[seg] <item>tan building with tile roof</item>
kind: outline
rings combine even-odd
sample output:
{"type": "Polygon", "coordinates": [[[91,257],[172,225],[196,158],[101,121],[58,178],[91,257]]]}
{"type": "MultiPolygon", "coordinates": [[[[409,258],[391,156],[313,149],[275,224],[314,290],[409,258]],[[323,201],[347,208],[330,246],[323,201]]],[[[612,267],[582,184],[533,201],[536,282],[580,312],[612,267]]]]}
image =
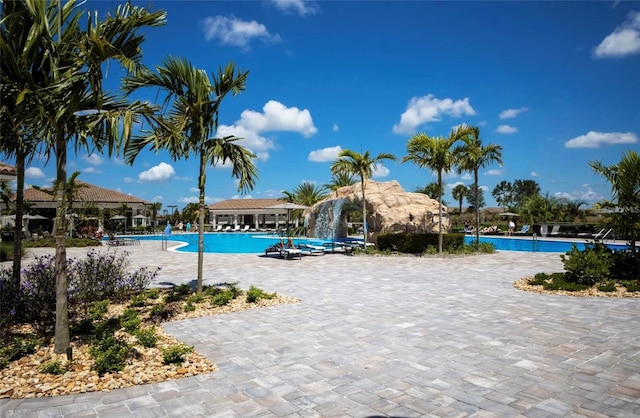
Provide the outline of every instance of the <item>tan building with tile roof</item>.
{"type": "Polygon", "coordinates": [[[11,181],[15,179],[17,175],[17,173],[15,167],[7,164],[3,162],[0,162],[0,181],[11,181]]]}
{"type": "MultiPolygon", "coordinates": [[[[133,226],[146,226],[148,222],[146,218],[139,216],[145,214],[146,208],[151,203],[144,200],[127,194],[97,186],[81,181],[75,183],[85,186],[78,188],[72,207],[74,213],[80,212],[90,204],[102,210],[108,209],[113,210],[119,210],[125,202],[130,210],[127,214],[126,224],[129,229],[133,226]]],[[[29,188],[24,190],[24,199],[34,206],[31,207],[36,209],[40,214],[53,219],[55,215],[56,203],[51,194],[33,188],[29,188]]],[[[103,220],[100,220],[100,227],[103,228],[103,220]]],[[[53,190],[50,188],[42,188],[45,190],[53,190]]]]}
{"type": "Polygon", "coordinates": [[[287,218],[287,209],[271,208],[284,202],[279,199],[229,199],[208,206],[210,216],[209,221],[214,227],[221,226],[223,229],[229,226],[235,229],[244,226],[249,226],[252,230],[275,229],[286,226],[287,218]]]}

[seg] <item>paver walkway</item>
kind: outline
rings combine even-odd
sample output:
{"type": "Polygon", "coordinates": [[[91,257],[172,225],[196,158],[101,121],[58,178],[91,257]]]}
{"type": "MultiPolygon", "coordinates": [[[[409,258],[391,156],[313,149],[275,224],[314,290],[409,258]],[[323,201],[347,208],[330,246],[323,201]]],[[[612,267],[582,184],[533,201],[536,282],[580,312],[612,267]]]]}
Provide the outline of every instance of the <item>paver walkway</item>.
{"type": "MultiPolygon", "coordinates": [[[[562,265],[557,254],[503,252],[492,255],[457,258],[363,257],[333,254],[286,261],[254,255],[205,255],[206,282],[239,281],[241,288],[255,286],[303,299],[301,303],[169,323],[164,328],[219,365],[218,373],[112,391],[32,400],[0,400],[0,414],[4,417],[359,417],[387,416],[402,417],[514,417],[640,416],[640,299],[593,299],[531,294],[512,288],[514,280],[541,271],[559,271],[562,265]]],[[[163,265],[160,281],[187,282],[195,278],[197,255],[159,251],[160,243],[148,243],[128,248],[135,265],[163,265]]]]}

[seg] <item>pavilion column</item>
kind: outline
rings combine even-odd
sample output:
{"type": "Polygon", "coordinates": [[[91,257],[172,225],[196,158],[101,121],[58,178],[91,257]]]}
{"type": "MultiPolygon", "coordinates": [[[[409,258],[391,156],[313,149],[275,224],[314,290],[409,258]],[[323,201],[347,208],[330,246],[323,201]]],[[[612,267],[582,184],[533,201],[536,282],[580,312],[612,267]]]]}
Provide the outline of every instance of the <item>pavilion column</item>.
{"type": "Polygon", "coordinates": [[[255,213],[254,216],[254,227],[256,230],[256,232],[259,228],[259,214],[255,213]]]}

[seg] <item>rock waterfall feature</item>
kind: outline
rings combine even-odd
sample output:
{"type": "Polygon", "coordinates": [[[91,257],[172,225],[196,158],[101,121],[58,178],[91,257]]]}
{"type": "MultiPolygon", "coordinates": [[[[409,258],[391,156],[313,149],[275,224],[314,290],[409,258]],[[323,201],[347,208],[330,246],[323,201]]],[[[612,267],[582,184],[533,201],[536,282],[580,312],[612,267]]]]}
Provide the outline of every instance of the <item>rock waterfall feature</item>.
{"type": "MultiPolygon", "coordinates": [[[[381,233],[392,232],[406,232],[421,233],[438,231],[438,202],[424,194],[418,193],[406,192],[397,181],[383,182],[377,182],[369,180],[366,184],[365,195],[367,203],[367,218],[369,235],[373,238],[381,233]]],[[[323,239],[342,238],[347,237],[347,214],[344,208],[362,208],[362,202],[361,183],[357,183],[351,186],[343,187],[333,192],[326,198],[316,204],[310,209],[308,227],[308,235],[323,239]]],[[[443,206],[443,232],[449,231],[450,225],[447,208],[443,206]]]]}

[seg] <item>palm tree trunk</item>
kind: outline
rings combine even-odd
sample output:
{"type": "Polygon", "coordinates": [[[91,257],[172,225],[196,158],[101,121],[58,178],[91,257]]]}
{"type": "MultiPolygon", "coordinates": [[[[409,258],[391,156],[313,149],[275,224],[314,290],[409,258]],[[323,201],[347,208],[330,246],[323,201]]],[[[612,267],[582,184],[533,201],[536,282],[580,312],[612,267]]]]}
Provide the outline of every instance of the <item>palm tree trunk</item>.
{"type": "Polygon", "coordinates": [[[366,251],[367,243],[367,233],[368,235],[367,228],[367,216],[366,209],[365,188],[364,179],[365,178],[361,177],[362,200],[363,210],[363,234],[364,248],[366,251]]]}
{"type": "Polygon", "coordinates": [[[14,234],[13,274],[14,289],[19,289],[20,283],[21,264],[22,252],[22,224],[24,208],[24,183],[25,157],[22,151],[18,148],[16,158],[17,183],[16,190],[16,208],[14,234]]]}
{"type": "Polygon", "coordinates": [[[199,209],[198,242],[198,260],[197,283],[197,293],[201,293],[203,289],[203,268],[204,246],[204,223],[205,199],[206,163],[205,165],[204,153],[200,152],[200,157],[199,191],[199,209]]]}
{"type": "Polygon", "coordinates": [[[57,354],[65,353],[70,345],[67,292],[68,288],[68,280],[66,272],[66,245],[65,240],[66,236],[65,201],[66,172],[67,150],[67,145],[63,134],[59,132],[56,135],[56,149],[57,153],[56,164],[56,170],[57,186],[56,195],[57,207],[55,237],[56,252],[55,257],[56,287],[56,310],[55,333],[55,341],[54,352],[57,354]]]}
{"type": "Polygon", "coordinates": [[[479,244],[479,200],[478,191],[479,187],[478,182],[478,169],[474,170],[475,192],[475,205],[474,203],[475,208],[476,240],[476,244],[479,244]]]}
{"type": "Polygon", "coordinates": [[[439,208],[439,214],[438,247],[438,253],[442,255],[443,245],[442,222],[442,186],[441,188],[442,175],[441,171],[438,171],[438,180],[439,194],[438,198],[439,208]]]}

